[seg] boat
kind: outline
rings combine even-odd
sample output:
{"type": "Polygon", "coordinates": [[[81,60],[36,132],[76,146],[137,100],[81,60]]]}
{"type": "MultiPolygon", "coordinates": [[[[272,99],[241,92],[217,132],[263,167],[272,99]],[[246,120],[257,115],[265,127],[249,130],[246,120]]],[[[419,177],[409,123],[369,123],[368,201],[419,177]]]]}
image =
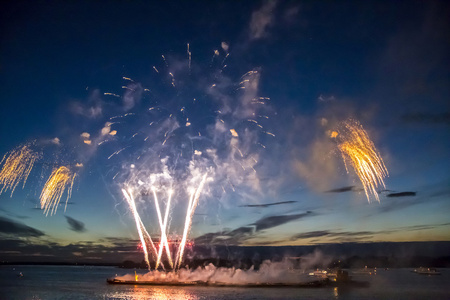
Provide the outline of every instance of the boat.
{"type": "Polygon", "coordinates": [[[356,281],[352,280],[347,271],[339,269],[337,270],[328,272],[323,270],[315,270],[318,272],[311,272],[319,279],[305,282],[271,282],[241,283],[243,284],[233,283],[229,283],[213,281],[187,281],[165,280],[154,280],[152,281],[140,280],[136,276],[134,280],[124,280],[116,278],[110,278],[106,280],[108,284],[127,285],[140,285],[163,286],[202,286],[225,287],[291,287],[304,288],[325,287],[329,286],[334,287],[365,287],[369,286],[369,283],[364,281],[356,281]]]}
{"type": "Polygon", "coordinates": [[[150,281],[130,280],[122,280],[115,278],[107,278],[107,283],[111,284],[132,285],[170,285],[168,286],[175,285],[179,286],[200,285],[206,285],[206,283],[201,281],[197,281],[183,282],[178,281],[174,282],[170,281],[150,281]]]}
{"type": "Polygon", "coordinates": [[[328,279],[297,283],[257,283],[235,284],[224,283],[218,282],[196,281],[185,281],[187,282],[179,281],[150,281],[122,280],[115,278],[109,278],[106,280],[108,284],[129,285],[142,285],[165,286],[200,286],[231,287],[321,287],[330,285],[328,279]]]}
{"type": "Polygon", "coordinates": [[[330,273],[328,277],[328,285],[335,287],[367,287],[371,284],[370,283],[366,281],[358,281],[352,280],[351,276],[349,276],[348,272],[344,270],[339,269],[334,272],[335,273],[330,273]],[[333,274],[333,276],[329,276],[332,274],[333,274]]]}
{"type": "Polygon", "coordinates": [[[311,272],[307,274],[309,275],[309,276],[321,278],[327,278],[328,271],[324,270],[317,269],[311,272]]]}
{"type": "Polygon", "coordinates": [[[440,271],[439,273],[435,268],[429,268],[421,267],[417,269],[414,269],[412,272],[422,275],[441,275],[440,271]]]}
{"type": "Polygon", "coordinates": [[[354,270],[353,269],[352,274],[357,275],[376,275],[376,268],[368,268],[366,265],[365,268],[354,270]]]}

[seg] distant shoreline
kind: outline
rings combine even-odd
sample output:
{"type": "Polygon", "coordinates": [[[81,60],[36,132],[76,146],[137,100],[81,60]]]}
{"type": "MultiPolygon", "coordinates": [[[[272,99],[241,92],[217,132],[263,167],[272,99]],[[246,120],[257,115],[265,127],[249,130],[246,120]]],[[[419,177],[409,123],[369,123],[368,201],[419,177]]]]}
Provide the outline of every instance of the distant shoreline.
{"type": "MultiPolygon", "coordinates": [[[[421,256],[412,258],[412,263],[408,264],[395,262],[390,262],[386,257],[382,256],[377,257],[373,256],[369,257],[362,257],[354,256],[344,260],[334,261],[327,266],[321,266],[330,268],[337,267],[348,269],[368,267],[371,268],[415,268],[424,266],[438,268],[450,268],[450,256],[440,257],[434,258],[421,256]]],[[[68,266],[91,267],[114,267],[124,269],[149,269],[143,263],[128,261],[120,263],[102,263],[80,262],[47,262],[13,261],[1,261],[0,266],[21,265],[34,266],[68,266]]],[[[253,266],[257,271],[263,261],[253,261],[253,264],[247,260],[238,261],[210,258],[205,259],[187,260],[184,266],[193,269],[211,264],[218,267],[244,269],[248,269],[253,266]]],[[[301,264],[297,264],[295,268],[301,268],[301,264]]],[[[319,268],[320,266],[314,266],[314,268],[319,268]]]]}
{"type": "MultiPolygon", "coordinates": [[[[236,246],[214,245],[196,245],[188,250],[190,258],[185,259],[183,266],[191,269],[212,264],[217,267],[248,269],[252,267],[257,270],[263,261],[268,260],[278,262],[286,259],[291,261],[294,268],[299,268],[306,265],[310,267],[323,267],[362,268],[366,266],[374,268],[414,268],[421,267],[450,268],[450,241],[438,241],[436,242],[390,242],[325,244],[305,246],[236,246]]],[[[76,266],[106,266],[133,269],[148,269],[141,254],[103,258],[99,258],[94,261],[81,257],[38,257],[24,254],[0,257],[0,265],[53,265],[76,266]]],[[[150,266],[154,268],[154,263],[150,266]]]]}

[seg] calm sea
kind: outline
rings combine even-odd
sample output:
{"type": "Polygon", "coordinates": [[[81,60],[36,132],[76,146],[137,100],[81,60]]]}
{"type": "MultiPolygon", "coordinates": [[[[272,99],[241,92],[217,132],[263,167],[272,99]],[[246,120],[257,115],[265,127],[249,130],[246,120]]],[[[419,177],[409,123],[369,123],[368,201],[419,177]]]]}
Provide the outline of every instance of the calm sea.
{"type": "Polygon", "coordinates": [[[154,286],[112,285],[106,284],[106,278],[128,274],[134,271],[110,267],[51,266],[0,266],[0,299],[135,299],[450,299],[450,269],[440,269],[442,275],[428,276],[419,275],[411,272],[411,269],[402,269],[378,270],[377,275],[367,275],[353,276],[353,280],[370,281],[370,286],[365,288],[359,287],[335,288],[331,287],[309,288],[276,288],[216,287],[194,286],[182,287],[154,286]],[[19,277],[21,271],[23,276],[19,277]]]}

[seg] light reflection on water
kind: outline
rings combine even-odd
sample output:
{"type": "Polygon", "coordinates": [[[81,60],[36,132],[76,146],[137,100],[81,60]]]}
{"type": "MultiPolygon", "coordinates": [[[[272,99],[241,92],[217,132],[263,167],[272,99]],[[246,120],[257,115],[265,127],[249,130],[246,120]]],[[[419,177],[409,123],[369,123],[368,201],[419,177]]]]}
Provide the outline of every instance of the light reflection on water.
{"type": "Polygon", "coordinates": [[[189,292],[184,289],[173,288],[163,287],[159,287],[155,286],[151,288],[139,286],[133,286],[133,288],[126,290],[116,291],[113,293],[107,293],[105,296],[106,299],[115,299],[120,300],[124,299],[147,300],[147,299],[162,300],[170,299],[179,300],[191,299],[193,300],[200,299],[194,294],[189,292]]]}
{"type": "Polygon", "coordinates": [[[339,295],[338,291],[339,293],[338,288],[339,287],[334,287],[333,290],[334,296],[336,297],[340,296],[339,295]]]}

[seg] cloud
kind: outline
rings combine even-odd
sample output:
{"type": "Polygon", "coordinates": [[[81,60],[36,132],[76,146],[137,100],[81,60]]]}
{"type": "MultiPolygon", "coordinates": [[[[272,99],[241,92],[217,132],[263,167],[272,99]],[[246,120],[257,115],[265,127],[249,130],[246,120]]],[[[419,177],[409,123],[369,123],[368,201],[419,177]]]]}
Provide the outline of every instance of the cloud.
{"type": "Polygon", "coordinates": [[[290,241],[294,241],[299,240],[306,239],[323,238],[319,241],[322,243],[324,242],[324,237],[328,238],[326,242],[354,242],[366,239],[372,237],[376,235],[383,235],[395,233],[400,232],[407,232],[415,231],[430,230],[441,227],[446,227],[450,225],[450,223],[440,223],[438,224],[427,224],[408,226],[394,228],[390,229],[374,231],[340,231],[330,230],[310,231],[301,233],[294,235],[290,238],[290,241]]]}
{"type": "Polygon", "coordinates": [[[19,215],[10,211],[0,207],[0,211],[4,213],[6,215],[14,218],[21,219],[26,219],[30,218],[29,216],[19,215]]]}
{"type": "Polygon", "coordinates": [[[253,204],[241,205],[238,207],[263,207],[265,208],[270,206],[286,204],[296,203],[298,201],[280,201],[282,202],[278,202],[263,204],[253,204]]]}
{"type": "Polygon", "coordinates": [[[276,1],[270,0],[266,1],[260,9],[252,13],[250,24],[250,39],[253,40],[262,38],[266,36],[268,27],[270,26],[273,20],[273,11],[277,3],[276,1]]]}
{"type": "Polygon", "coordinates": [[[340,231],[324,230],[319,231],[312,231],[300,233],[292,236],[290,240],[293,241],[304,239],[319,238],[327,237],[334,241],[340,242],[345,241],[345,242],[356,241],[362,240],[371,237],[376,234],[385,234],[395,232],[396,230],[371,231],[356,231],[352,232],[348,231],[340,231]]]}
{"type": "Polygon", "coordinates": [[[339,193],[351,191],[355,191],[355,186],[347,186],[345,187],[333,189],[326,191],[324,192],[327,193],[339,193]]]}
{"type": "Polygon", "coordinates": [[[262,230],[267,229],[282,225],[286,223],[300,219],[304,217],[309,216],[315,215],[313,212],[309,211],[301,214],[289,215],[285,215],[273,216],[265,217],[259,220],[254,223],[244,226],[239,227],[233,230],[227,230],[205,234],[195,238],[195,243],[198,244],[213,245],[211,244],[241,245],[251,239],[257,236],[261,233],[262,230]]]}
{"type": "Polygon", "coordinates": [[[436,228],[450,226],[450,223],[441,223],[437,224],[415,225],[402,227],[397,230],[401,231],[412,231],[429,230],[434,229],[436,228]]]}
{"type": "Polygon", "coordinates": [[[243,226],[231,231],[223,231],[212,233],[208,233],[198,237],[194,240],[196,244],[210,245],[215,244],[239,245],[251,238],[254,233],[254,227],[243,226]]]}
{"type": "Polygon", "coordinates": [[[68,216],[65,216],[66,220],[68,223],[70,227],[69,228],[70,230],[81,233],[86,231],[85,224],[82,222],[72,218],[68,216]]]}
{"type": "Polygon", "coordinates": [[[22,237],[40,237],[45,235],[45,233],[37,229],[33,228],[21,223],[16,222],[7,218],[3,217],[0,216],[0,234],[7,235],[22,237]]]}
{"type": "Polygon", "coordinates": [[[378,207],[378,213],[385,213],[403,209],[416,205],[420,205],[424,203],[429,204],[432,200],[433,202],[440,201],[447,201],[450,190],[448,187],[448,181],[444,181],[437,184],[421,187],[422,191],[418,197],[416,192],[410,192],[390,193],[395,195],[393,196],[387,196],[390,197],[389,201],[385,201],[382,206],[378,207]],[[416,193],[415,195],[409,194],[404,193],[416,193]],[[400,194],[399,196],[395,196],[396,194],[400,194]]]}
{"type": "Polygon", "coordinates": [[[392,193],[386,195],[386,197],[401,197],[416,196],[416,192],[413,192],[408,191],[404,192],[392,193]]]}
{"type": "Polygon", "coordinates": [[[141,241],[137,240],[132,240],[128,238],[118,237],[106,237],[104,238],[99,240],[99,242],[106,242],[115,246],[120,247],[125,247],[134,246],[141,241]]]}
{"type": "Polygon", "coordinates": [[[259,220],[252,224],[250,224],[256,226],[256,231],[260,231],[266,229],[268,229],[282,225],[287,223],[293,221],[309,216],[315,215],[312,211],[308,211],[305,213],[290,215],[282,215],[265,217],[259,220]]]}
{"type": "Polygon", "coordinates": [[[321,230],[323,231],[313,231],[302,233],[295,235],[291,238],[291,240],[304,239],[309,238],[313,238],[326,236],[330,234],[330,231],[326,230],[321,230]]]}

